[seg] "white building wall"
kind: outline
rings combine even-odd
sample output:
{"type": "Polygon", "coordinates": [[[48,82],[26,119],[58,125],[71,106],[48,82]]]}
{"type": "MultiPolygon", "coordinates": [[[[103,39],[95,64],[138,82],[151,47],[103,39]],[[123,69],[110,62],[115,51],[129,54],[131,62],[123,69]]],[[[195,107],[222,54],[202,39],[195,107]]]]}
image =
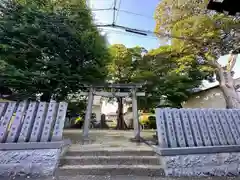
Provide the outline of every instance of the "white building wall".
{"type": "Polygon", "coordinates": [[[101,120],[101,116],[102,112],[101,113],[102,107],[101,96],[94,96],[93,105],[92,109],[92,113],[95,113],[96,115],[96,120],[99,121],[101,120]]]}

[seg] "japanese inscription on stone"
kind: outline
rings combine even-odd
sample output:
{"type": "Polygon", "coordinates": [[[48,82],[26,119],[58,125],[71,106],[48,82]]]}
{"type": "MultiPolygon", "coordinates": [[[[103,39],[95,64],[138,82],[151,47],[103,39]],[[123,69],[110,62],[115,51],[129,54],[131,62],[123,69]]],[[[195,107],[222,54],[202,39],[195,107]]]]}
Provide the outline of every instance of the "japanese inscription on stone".
{"type": "Polygon", "coordinates": [[[219,140],[220,145],[227,145],[227,141],[225,136],[224,133],[221,123],[219,119],[216,111],[211,109],[210,108],[209,112],[212,118],[215,129],[219,140]]]}
{"type": "Polygon", "coordinates": [[[176,130],[175,128],[177,137],[178,145],[181,147],[186,147],[185,136],[184,138],[184,133],[181,120],[180,117],[180,115],[177,109],[173,109],[169,112],[171,112],[173,119],[173,123],[175,124],[176,130]]]}
{"type": "Polygon", "coordinates": [[[35,102],[30,102],[25,116],[24,119],[20,135],[18,139],[18,142],[25,142],[29,140],[30,139],[31,131],[32,133],[33,124],[35,119],[34,119],[36,111],[37,105],[39,105],[35,102]]]}
{"type": "Polygon", "coordinates": [[[158,136],[159,146],[163,148],[164,148],[168,147],[167,134],[165,126],[165,122],[164,113],[160,108],[157,108],[156,111],[157,128],[158,136]]]}
{"type": "Polygon", "coordinates": [[[224,111],[224,114],[230,127],[232,133],[234,138],[237,145],[240,145],[240,136],[237,128],[233,118],[231,115],[232,114],[228,111],[224,111]]]}
{"type": "Polygon", "coordinates": [[[177,143],[175,131],[173,122],[173,118],[171,114],[171,110],[169,109],[164,109],[164,111],[163,109],[166,120],[167,128],[168,136],[170,147],[177,147],[177,143]]]}
{"type": "Polygon", "coordinates": [[[183,127],[186,139],[187,145],[191,147],[192,146],[194,146],[194,142],[193,137],[191,126],[189,122],[189,118],[188,115],[190,111],[191,110],[180,110],[179,109],[182,120],[183,127]]]}
{"type": "Polygon", "coordinates": [[[202,113],[205,119],[205,120],[208,130],[212,143],[212,145],[218,145],[221,143],[219,143],[215,127],[214,128],[213,120],[208,110],[202,110],[202,113]]]}
{"type": "Polygon", "coordinates": [[[200,131],[202,135],[202,139],[204,143],[205,146],[211,146],[211,142],[207,126],[206,127],[206,123],[204,119],[204,111],[197,109],[195,109],[195,112],[196,116],[200,131]]]}
{"type": "Polygon", "coordinates": [[[64,125],[65,118],[67,110],[67,103],[63,102],[61,102],[60,101],[58,110],[55,124],[53,132],[52,140],[56,141],[58,140],[62,140],[62,137],[64,125]]]}
{"type": "Polygon", "coordinates": [[[47,113],[45,121],[43,128],[43,130],[41,138],[41,142],[42,142],[46,141],[45,142],[50,140],[50,136],[54,125],[56,116],[57,108],[57,103],[53,102],[50,102],[49,104],[47,113]]]}
{"type": "Polygon", "coordinates": [[[228,143],[228,144],[233,145],[236,143],[233,136],[229,125],[227,121],[229,121],[226,118],[225,114],[224,114],[223,110],[215,110],[218,117],[219,117],[219,121],[221,122],[222,126],[226,139],[228,143]]]}
{"type": "Polygon", "coordinates": [[[193,131],[193,136],[195,140],[197,146],[202,146],[203,144],[203,142],[201,134],[199,128],[198,122],[196,118],[195,111],[193,110],[189,110],[188,112],[190,124],[191,124],[193,131]]]}
{"type": "Polygon", "coordinates": [[[9,101],[8,106],[6,110],[6,112],[1,121],[0,130],[0,142],[2,143],[6,141],[8,130],[8,126],[11,119],[16,106],[16,102],[10,102],[9,101]]]}
{"type": "Polygon", "coordinates": [[[40,140],[42,133],[42,129],[44,125],[46,112],[47,107],[47,103],[45,102],[40,102],[38,106],[37,112],[36,115],[34,122],[33,127],[31,134],[30,139],[31,142],[35,142],[40,140]]]}
{"type": "Polygon", "coordinates": [[[15,118],[14,118],[10,128],[9,133],[7,138],[7,142],[14,142],[18,139],[21,129],[23,121],[22,121],[25,111],[27,107],[27,101],[23,101],[19,103],[16,113],[15,118]]]}

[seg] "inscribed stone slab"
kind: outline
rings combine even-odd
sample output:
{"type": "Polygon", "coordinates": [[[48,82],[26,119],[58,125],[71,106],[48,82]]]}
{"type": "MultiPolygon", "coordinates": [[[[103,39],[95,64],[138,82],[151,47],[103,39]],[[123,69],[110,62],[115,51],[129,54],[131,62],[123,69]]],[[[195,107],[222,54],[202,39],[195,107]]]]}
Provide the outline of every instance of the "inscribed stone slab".
{"type": "Polygon", "coordinates": [[[8,131],[8,126],[11,119],[16,106],[16,102],[9,102],[8,105],[6,112],[4,115],[0,125],[0,143],[4,143],[6,140],[8,132],[7,129],[8,131]]]}
{"type": "Polygon", "coordinates": [[[168,147],[167,132],[165,127],[165,123],[164,112],[159,108],[157,108],[156,111],[156,118],[158,137],[159,145],[161,148],[165,148],[168,147]]]}
{"type": "Polygon", "coordinates": [[[24,116],[26,108],[27,108],[27,101],[23,101],[21,102],[20,102],[17,109],[16,114],[12,122],[7,138],[7,142],[16,142],[18,138],[21,131],[22,124],[23,122],[22,120],[24,116]]]}
{"type": "Polygon", "coordinates": [[[40,141],[41,136],[42,134],[42,130],[44,125],[46,112],[47,108],[47,103],[45,102],[40,102],[38,106],[38,108],[34,123],[32,131],[30,137],[30,142],[35,142],[40,141]]]}

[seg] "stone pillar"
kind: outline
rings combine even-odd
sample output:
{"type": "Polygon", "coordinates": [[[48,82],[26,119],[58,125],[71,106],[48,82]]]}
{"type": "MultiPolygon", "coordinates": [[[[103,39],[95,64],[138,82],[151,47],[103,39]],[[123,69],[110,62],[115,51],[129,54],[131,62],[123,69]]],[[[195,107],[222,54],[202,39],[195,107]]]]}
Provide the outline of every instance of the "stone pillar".
{"type": "Polygon", "coordinates": [[[140,127],[138,114],[137,101],[136,88],[135,88],[133,89],[132,90],[132,106],[133,116],[134,132],[134,136],[135,140],[139,141],[140,139],[140,127]]]}
{"type": "Polygon", "coordinates": [[[94,99],[93,90],[94,92],[93,88],[90,88],[88,98],[88,102],[86,111],[85,116],[84,122],[83,133],[83,139],[84,141],[89,139],[89,127],[92,113],[93,99],[94,99]]]}

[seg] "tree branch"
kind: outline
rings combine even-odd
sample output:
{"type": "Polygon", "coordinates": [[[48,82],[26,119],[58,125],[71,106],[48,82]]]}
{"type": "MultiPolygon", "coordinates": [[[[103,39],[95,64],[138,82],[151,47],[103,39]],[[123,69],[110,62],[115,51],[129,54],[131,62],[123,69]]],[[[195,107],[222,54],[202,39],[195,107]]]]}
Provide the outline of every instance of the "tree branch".
{"type": "Polygon", "coordinates": [[[233,54],[231,53],[228,59],[227,69],[230,73],[234,67],[236,63],[236,60],[238,55],[237,54],[233,54]]]}
{"type": "Polygon", "coordinates": [[[214,68],[221,69],[222,69],[221,65],[215,60],[210,60],[212,61],[207,61],[207,65],[208,65],[214,68]]]}

